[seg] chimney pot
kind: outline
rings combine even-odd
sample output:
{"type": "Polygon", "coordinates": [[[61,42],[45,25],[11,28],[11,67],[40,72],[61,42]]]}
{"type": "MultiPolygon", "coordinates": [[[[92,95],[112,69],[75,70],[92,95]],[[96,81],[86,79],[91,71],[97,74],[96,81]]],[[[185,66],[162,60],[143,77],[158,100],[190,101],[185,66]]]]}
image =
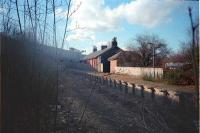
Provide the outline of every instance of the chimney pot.
{"type": "Polygon", "coordinates": [[[102,51],[104,49],[107,48],[107,45],[102,45],[101,48],[102,51]]]}
{"type": "Polygon", "coordinates": [[[93,46],[93,52],[96,52],[97,51],[97,47],[95,46],[93,46]]]}

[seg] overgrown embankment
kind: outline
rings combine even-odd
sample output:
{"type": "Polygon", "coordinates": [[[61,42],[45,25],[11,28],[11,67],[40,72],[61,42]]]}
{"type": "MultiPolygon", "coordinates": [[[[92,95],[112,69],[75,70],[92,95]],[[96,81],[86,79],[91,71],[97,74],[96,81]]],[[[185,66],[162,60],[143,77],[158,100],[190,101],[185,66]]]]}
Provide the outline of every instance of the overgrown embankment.
{"type": "Polygon", "coordinates": [[[49,121],[51,121],[53,117],[53,113],[49,109],[49,105],[56,103],[55,91],[56,81],[56,69],[55,54],[55,50],[50,52],[43,52],[49,50],[44,48],[43,48],[36,43],[28,39],[22,38],[13,38],[5,36],[1,36],[1,56],[2,90],[3,112],[3,131],[6,133],[14,133],[18,132],[23,133],[33,133],[48,132],[49,121]]]}

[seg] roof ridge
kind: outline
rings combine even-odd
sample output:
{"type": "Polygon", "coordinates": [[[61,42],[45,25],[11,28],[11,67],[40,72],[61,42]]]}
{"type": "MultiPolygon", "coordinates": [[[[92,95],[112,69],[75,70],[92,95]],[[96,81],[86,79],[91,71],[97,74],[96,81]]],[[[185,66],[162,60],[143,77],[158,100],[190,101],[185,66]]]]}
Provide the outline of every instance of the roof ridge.
{"type": "MultiPolygon", "coordinates": [[[[87,55],[83,58],[83,60],[92,59],[92,58],[96,58],[98,56],[111,49],[114,48],[114,47],[111,46],[101,50],[91,53],[89,55],[87,55]]],[[[119,48],[118,46],[117,48],[119,48]]],[[[116,48],[116,47],[115,47],[116,48]]]]}

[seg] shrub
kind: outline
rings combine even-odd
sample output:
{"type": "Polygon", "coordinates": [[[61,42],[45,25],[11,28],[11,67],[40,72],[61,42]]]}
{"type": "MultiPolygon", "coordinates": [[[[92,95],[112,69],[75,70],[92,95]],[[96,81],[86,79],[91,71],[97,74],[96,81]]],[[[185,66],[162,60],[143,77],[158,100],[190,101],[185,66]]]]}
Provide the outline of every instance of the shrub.
{"type": "Polygon", "coordinates": [[[164,72],[164,73],[163,77],[165,81],[167,81],[168,84],[183,85],[190,85],[194,84],[194,82],[193,71],[191,67],[187,66],[182,68],[176,69],[166,69],[164,72]]]}
{"type": "Polygon", "coordinates": [[[143,80],[150,81],[154,82],[155,81],[157,80],[151,75],[147,75],[147,74],[143,76],[143,80]]]}

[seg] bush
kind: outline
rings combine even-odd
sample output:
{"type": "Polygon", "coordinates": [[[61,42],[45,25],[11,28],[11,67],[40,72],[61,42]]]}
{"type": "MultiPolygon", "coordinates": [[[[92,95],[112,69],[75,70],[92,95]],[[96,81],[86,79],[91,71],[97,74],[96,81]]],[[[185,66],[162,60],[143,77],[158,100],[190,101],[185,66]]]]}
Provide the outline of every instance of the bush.
{"type": "Polygon", "coordinates": [[[194,84],[194,80],[192,68],[187,66],[182,68],[176,69],[168,69],[164,71],[164,77],[163,75],[165,82],[166,80],[168,84],[183,85],[192,85],[194,84]]]}
{"type": "Polygon", "coordinates": [[[144,75],[143,78],[143,80],[155,82],[157,80],[151,75],[144,75]]]}

